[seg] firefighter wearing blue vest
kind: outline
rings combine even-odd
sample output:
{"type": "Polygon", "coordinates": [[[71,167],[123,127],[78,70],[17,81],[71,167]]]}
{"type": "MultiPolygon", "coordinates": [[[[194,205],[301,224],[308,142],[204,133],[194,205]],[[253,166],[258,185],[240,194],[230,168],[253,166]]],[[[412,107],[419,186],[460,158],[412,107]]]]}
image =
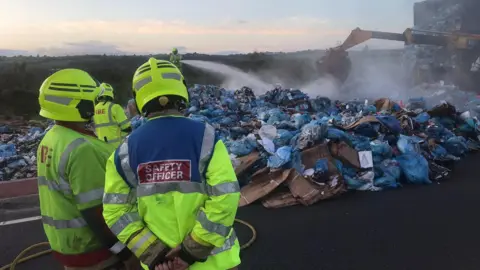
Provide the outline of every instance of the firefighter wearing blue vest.
{"type": "Polygon", "coordinates": [[[201,270],[215,270],[236,269],[240,262],[240,248],[233,226],[240,198],[239,187],[225,144],[215,136],[215,131],[212,126],[183,117],[182,111],[187,108],[189,97],[183,75],[171,62],[151,58],[136,70],[133,80],[133,93],[138,110],[147,117],[148,121],[129,135],[107,162],[103,215],[110,229],[143,263],[144,269],[201,270]]]}

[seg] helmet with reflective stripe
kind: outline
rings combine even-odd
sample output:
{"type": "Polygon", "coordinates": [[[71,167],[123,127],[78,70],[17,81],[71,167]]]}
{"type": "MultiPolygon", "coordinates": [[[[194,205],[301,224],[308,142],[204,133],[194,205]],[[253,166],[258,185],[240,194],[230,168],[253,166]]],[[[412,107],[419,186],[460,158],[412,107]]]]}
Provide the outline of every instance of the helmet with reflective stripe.
{"type": "Polygon", "coordinates": [[[181,97],[187,102],[189,101],[188,92],[183,75],[175,65],[168,61],[162,60],[158,60],[154,58],[150,58],[147,62],[140,66],[136,71],[133,78],[133,95],[139,111],[143,111],[144,106],[150,101],[159,97],[171,95],[181,97]]]}
{"type": "Polygon", "coordinates": [[[110,84],[106,83],[101,83],[100,86],[100,92],[98,96],[98,98],[103,97],[111,97],[113,99],[114,97],[113,88],[110,84]]]}
{"type": "Polygon", "coordinates": [[[91,76],[87,72],[77,69],[64,69],[56,72],[47,78],[40,87],[39,99],[40,109],[40,115],[46,118],[54,120],[74,122],[87,122],[94,114],[94,102],[99,92],[99,83],[91,76]]]}

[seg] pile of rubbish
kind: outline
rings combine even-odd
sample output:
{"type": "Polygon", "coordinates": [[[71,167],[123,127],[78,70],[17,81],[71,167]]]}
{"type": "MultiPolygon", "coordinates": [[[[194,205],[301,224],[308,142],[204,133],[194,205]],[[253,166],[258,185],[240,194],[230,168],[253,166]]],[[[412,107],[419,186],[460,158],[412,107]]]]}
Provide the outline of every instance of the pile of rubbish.
{"type": "MultiPolygon", "coordinates": [[[[480,100],[476,96],[442,84],[419,86],[418,93],[429,89],[431,95],[398,102],[390,99],[339,101],[320,96],[311,98],[300,90],[276,88],[262,95],[256,96],[253,90],[247,87],[232,91],[210,85],[196,85],[190,89],[191,105],[185,112],[186,117],[208,123],[216,128],[218,138],[222,139],[227,147],[241,187],[241,206],[261,200],[265,207],[275,208],[298,204],[310,205],[319,201],[337,197],[349,190],[372,191],[401,188],[404,184],[428,184],[448,179],[454,164],[469,152],[479,150],[480,123],[477,117],[480,112],[480,100]]],[[[30,123],[26,126],[5,125],[0,127],[0,180],[35,177],[36,150],[38,143],[48,129],[49,123],[34,127],[30,123]]],[[[131,118],[133,128],[137,129],[146,121],[143,117],[136,115],[131,118]]]]}
{"type": "Polygon", "coordinates": [[[36,155],[39,142],[48,129],[49,123],[47,123],[36,121],[29,121],[27,124],[22,121],[18,121],[16,122],[11,122],[0,126],[0,181],[5,181],[15,179],[20,179],[36,177],[36,155]]]}
{"type": "Polygon", "coordinates": [[[455,162],[459,160],[469,152],[479,150],[480,125],[477,118],[480,102],[474,94],[447,91],[452,87],[439,84],[422,87],[437,87],[438,91],[427,99],[422,97],[409,99],[405,104],[387,99],[342,102],[324,97],[310,98],[299,90],[277,88],[260,96],[255,96],[253,90],[246,87],[233,92],[213,86],[196,85],[190,89],[191,106],[185,114],[190,118],[211,124],[216,128],[218,137],[224,141],[230,153],[242,190],[241,205],[247,205],[258,200],[266,207],[275,208],[298,204],[310,205],[319,201],[336,197],[349,190],[376,191],[399,188],[406,184],[428,184],[442,181],[448,178],[455,162]],[[446,101],[434,106],[429,103],[440,100],[470,101],[463,106],[457,107],[446,101]]]}

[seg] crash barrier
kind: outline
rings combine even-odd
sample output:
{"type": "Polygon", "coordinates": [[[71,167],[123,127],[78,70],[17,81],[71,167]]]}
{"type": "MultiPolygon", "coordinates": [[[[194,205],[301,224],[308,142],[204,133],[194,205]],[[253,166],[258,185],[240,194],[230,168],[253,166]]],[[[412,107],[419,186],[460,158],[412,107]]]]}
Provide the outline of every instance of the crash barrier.
{"type": "Polygon", "coordinates": [[[0,199],[12,198],[30,195],[37,194],[38,192],[37,177],[31,178],[22,179],[7,181],[0,181],[0,199]]]}

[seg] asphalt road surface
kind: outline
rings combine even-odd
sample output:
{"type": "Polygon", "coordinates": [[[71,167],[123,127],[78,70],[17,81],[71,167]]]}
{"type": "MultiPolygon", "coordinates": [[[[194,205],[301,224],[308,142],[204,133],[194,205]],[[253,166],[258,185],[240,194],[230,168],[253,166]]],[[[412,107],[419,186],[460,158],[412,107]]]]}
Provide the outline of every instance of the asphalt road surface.
{"type": "MultiPolygon", "coordinates": [[[[310,207],[298,206],[275,210],[266,209],[259,205],[252,205],[240,209],[238,217],[249,222],[257,229],[258,237],[256,242],[249,248],[242,252],[242,269],[289,269],[356,270],[360,269],[377,270],[423,270],[428,269],[445,270],[456,269],[461,270],[480,269],[479,243],[480,221],[477,208],[480,204],[480,154],[466,158],[457,164],[452,179],[447,182],[425,186],[406,187],[401,190],[378,192],[360,192],[350,193],[338,199],[320,203],[310,207]]],[[[23,249],[28,246],[46,240],[39,220],[0,227],[0,266],[7,264],[23,249]]],[[[61,269],[49,255],[21,265],[16,269],[61,269]]],[[[8,220],[38,215],[33,205],[20,213],[13,211],[1,214],[3,220],[8,220]]],[[[246,228],[238,224],[237,229],[241,242],[246,242],[250,236],[246,228]]]]}

